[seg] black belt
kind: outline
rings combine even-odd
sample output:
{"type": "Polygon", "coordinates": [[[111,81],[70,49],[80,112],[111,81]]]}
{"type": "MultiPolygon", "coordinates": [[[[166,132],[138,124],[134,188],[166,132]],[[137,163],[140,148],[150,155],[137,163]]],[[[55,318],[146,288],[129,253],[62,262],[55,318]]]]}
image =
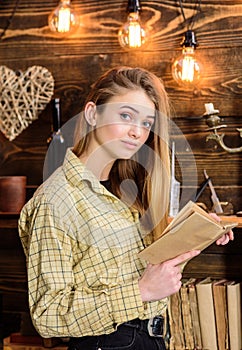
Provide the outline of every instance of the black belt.
{"type": "Polygon", "coordinates": [[[149,335],[153,337],[163,337],[164,322],[164,318],[161,316],[154,316],[156,317],[147,320],[133,319],[135,320],[128,321],[120,325],[122,326],[133,327],[139,329],[143,331],[148,332],[149,335]]]}

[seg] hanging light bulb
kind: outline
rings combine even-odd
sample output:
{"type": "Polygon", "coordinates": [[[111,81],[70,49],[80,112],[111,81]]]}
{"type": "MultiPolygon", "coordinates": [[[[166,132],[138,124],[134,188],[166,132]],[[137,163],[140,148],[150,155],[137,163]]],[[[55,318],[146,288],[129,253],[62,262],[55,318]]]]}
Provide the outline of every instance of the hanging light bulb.
{"type": "Polygon", "coordinates": [[[52,12],[49,16],[48,21],[50,29],[54,32],[63,33],[67,33],[72,32],[78,28],[79,22],[79,18],[77,14],[74,11],[70,3],[70,0],[61,0],[58,6],[52,12]]]}
{"type": "Polygon", "coordinates": [[[181,44],[182,48],[182,55],[178,57],[175,61],[172,66],[172,73],[173,77],[177,82],[179,84],[188,87],[195,87],[200,82],[202,70],[202,64],[197,59],[195,55],[195,51],[197,44],[195,34],[192,30],[186,30],[184,39],[181,44]]]}
{"type": "Polygon", "coordinates": [[[141,9],[140,5],[139,0],[129,0],[127,9],[128,13],[127,21],[120,29],[118,33],[118,37],[120,45],[124,48],[127,49],[137,49],[144,45],[147,41],[147,32],[140,22],[140,18],[139,13],[141,9]]]}

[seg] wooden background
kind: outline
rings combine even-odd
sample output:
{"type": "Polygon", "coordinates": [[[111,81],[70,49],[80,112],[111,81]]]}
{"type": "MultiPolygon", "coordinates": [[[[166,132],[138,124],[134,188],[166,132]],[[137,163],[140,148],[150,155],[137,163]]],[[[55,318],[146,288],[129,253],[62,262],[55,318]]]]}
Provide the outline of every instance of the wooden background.
{"type": "MultiPolygon", "coordinates": [[[[0,65],[5,65],[15,71],[24,70],[33,65],[40,65],[48,68],[55,80],[54,97],[61,98],[62,119],[64,124],[82,109],[84,100],[91,85],[101,73],[117,65],[141,66],[150,70],[162,78],[169,94],[174,108],[174,121],[182,133],[173,135],[177,141],[179,158],[182,171],[177,170],[177,176],[180,181],[185,179],[184,188],[196,189],[204,179],[203,168],[211,176],[220,200],[231,202],[235,212],[242,210],[242,153],[228,154],[213,141],[206,142],[207,128],[203,115],[205,103],[213,103],[227,125],[225,141],[229,147],[242,146],[242,140],[235,128],[242,127],[242,6],[241,0],[202,1],[201,9],[193,26],[199,44],[196,53],[203,63],[204,67],[203,79],[199,88],[188,90],[177,85],[171,74],[171,63],[181,52],[180,43],[187,28],[180,11],[179,2],[175,0],[160,1],[142,1],[141,19],[147,23],[150,33],[150,42],[147,48],[138,52],[126,52],[120,48],[117,37],[118,28],[126,21],[126,9],[127,1],[115,0],[72,0],[73,4],[80,15],[81,25],[77,32],[67,37],[62,37],[50,32],[47,23],[48,14],[57,6],[58,1],[44,0],[20,0],[9,27],[0,40],[0,65]],[[184,137],[189,142],[196,164],[189,163],[187,147],[184,137]]],[[[27,175],[28,198],[43,179],[43,165],[47,149],[46,142],[51,130],[51,110],[50,103],[34,122],[13,141],[8,141],[0,132],[0,175],[27,175]]],[[[15,218],[14,223],[2,217],[0,233],[7,242],[1,247],[1,290],[26,292],[26,282],[23,257],[17,235],[15,218]]],[[[213,246],[201,256],[186,268],[187,274],[241,277],[241,236],[236,229],[236,240],[228,247],[224,248],[213,246]]],[[[15,0],[0,0],[0,35],[8,24],[16,4],[15,0]]],[[[14,294],[10,297],[4,299],[4,309],[27,309],[26,293],[23,302],[18,303],[14,294]]],[[[191,0],[183,3],[186,17],[189,21],[194,14],[195,2],[191,0]]],[[[200,198],[211,209],[210,192],[208,187],[200,198]]]]}
{"type": "MultiPolygon", "coordinates": [[[[236,212],[241,209],[239,199],[242,192],[242,183],[240,174],[242,169],[241,153],[229,154],[224,151],[212,140],[206,142],[207,128],[204,118],[198,119],[205,112],[204,104],[212,102],[228,126],[226,133],[225,142],[231,147],[242,145],[242,141],[236,128],[241,127],[242,87],[242,6],[241,1],[224,0],[222,4],[218,1],[204,2],[201,6],[201,12],[197,13],[193,26],[199,45],[196,51],[198,58],[202,60],[204,67],[203,80],[198,90],[187,90],[177,85],[171,75],[171,63],[181,52],[180,43],[187,26],[182,17],[178,1],[143,1],[141,17],[149,29],[150,35],[150,42],[147,48],[139,52],[125,52],[119,45],[117,38],[117,30],[126,20],[126,1],[93,1],[72,1],[73,6],[80,15],[81,25],[76,33],[65,38],[50,32],[47,23],[48,15],[57,5],[59,1],[31,1],[23,0],[19,2],[11,24],[0,42],[0,65],[5,65],[15,71],[24,70],[33,65],[42,65],[49,69],[55,80],[55,90],[54,97],[61,97],[61,102],[63,123],[73,117],[82,109],[84,100],[91,85],[99,75],[109,68],[118,65],[142,66],[150,70],[163,79],[174,108],[175,122],[190,144],[196,160],[198,179],[189,178],[189,167],[182,170],[188,170],[184,175],[191,186],[195,186],[204,180],[202,169],[206,168],[214,183],[222,200],[232,200],[236,212]],[[227,186],[230,186],[230,198],[228,198],[227,186]]],[[[36,186],[42,182],[43,163],[46,152],[46,140],[51,130],[51,110],[48,105],[39,118],[11,143],[1,133],[0,138],[0,175],[28,175],[28,186],[36,186]]],[[[16,2],[12,0],[0,1],[0,30],[5,28],[12,14],[16,2]]],[[[185,1],[183,5],[187,22],[195,15],[195,1],[185,1]]],[[[180,143],[177,150],[181,155],[180,159],[186,156],[186,151],[180,143]]]]}

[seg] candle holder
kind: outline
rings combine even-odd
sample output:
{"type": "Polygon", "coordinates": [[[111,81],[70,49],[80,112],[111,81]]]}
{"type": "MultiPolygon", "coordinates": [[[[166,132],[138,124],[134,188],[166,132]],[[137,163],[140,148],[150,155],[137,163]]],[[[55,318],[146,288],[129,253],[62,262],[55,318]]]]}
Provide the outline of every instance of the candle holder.
{"type": "MultiPolygon", "coordinates": [[[[209,130],[213,131],[206,137],[206,141],[210,140],[215,140],[220,146],[222,148],[227,152],[230,153],[237,153],[242,152],[242,146],[233,148],[226,146],[224,142],[224,138],[225,134],[224,133],[220,134],[218,132],[219,129],[228,127],[224,124],[220,124],[221,122],[221,118],[217,115],[219,114],[219,110],[214,109],[214,107],[212,103],[207,103],[209,104],[205,104],[206,113],[205,111],[204,116],[206,119],[206,124],[210,127],[206,130],[211,131],[209,130]]],[[[242,128],[237,128],[236,130],[240,133],[240,137],[242,138],[242,128]]]]}

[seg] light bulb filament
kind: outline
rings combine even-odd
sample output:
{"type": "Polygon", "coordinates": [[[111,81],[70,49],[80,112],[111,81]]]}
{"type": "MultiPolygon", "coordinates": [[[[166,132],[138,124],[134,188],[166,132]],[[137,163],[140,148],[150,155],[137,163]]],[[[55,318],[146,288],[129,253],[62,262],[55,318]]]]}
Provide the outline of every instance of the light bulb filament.
{"type": "Polygon", "coordinates": [[[130,12],[128,16],[127,21],[120,29],[118,35],[119,40],[120,44],[123,48],[132,49],[136,49],[142,47],[143,47],[147,40],[147,33],[145,29],[142,25],[140,21],[139,13],[137,12],[130,12]]]}
{"type": "Polygon", "coordinates": [[[79,24],[79,16],[74,10],[71,5],[70,0],[61,0],[58,5],[52,12],[49,16],[48,21],[49,26],[51,30],[51,31],[56,32],[62,34],[73,32],[78,28],[79,24]]]}
{"type": "Polygon", "coordinates": [[[71,13],[70,8],[62,8],[59,10],[58,19],[58,29],[57,27],[58,32],[68,32],[70,30],[71,18],[71,13]]]}
{"type": "Polygon", "coordinates": [[[182,55],[177,58],[174,62],[172,66],[172,74],[174,78],[178,83],[178,84],[191,88],[198,85],[200,82],[202,68],[202,64],[197,59],[195,53],[195,48],[193,47],[183,47],[182,54],[182,55]]]}
{"type": "Polygon", "coordinates": [[[141,47],[142,43],[141,36],[141,27],[139,23],[137,22],[131,22],[129,25],[129,46],[133,48],[140,47],[141,47]]]}
{"type": "Polygon", "coordinates": [[[182,81],[193,82],[194,78],[194,73],[195,63],[193,57],[184,55],[185,56],[182,63],[182,75],[181,77],[182,81]]]}

